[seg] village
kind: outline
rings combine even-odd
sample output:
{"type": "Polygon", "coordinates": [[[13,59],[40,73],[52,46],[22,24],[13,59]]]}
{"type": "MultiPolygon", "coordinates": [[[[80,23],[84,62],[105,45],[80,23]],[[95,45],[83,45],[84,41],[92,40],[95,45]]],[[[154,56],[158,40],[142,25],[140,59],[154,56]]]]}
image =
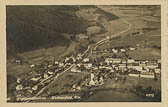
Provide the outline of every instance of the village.
{"type": "MultiPolygon", "coordinates": [[[[114,78],[116,82],[120,79],[115,75],[124,75],[129,77],[142,78],[146,78],[155,80],[160,79],[161,69],[161,60],[135,60],[129,57],[126,53],[128,51],[133,51],[137,49],[134,47],[125,47],[127,48],[116,49],[114,48],[106,50],[100,51],[102,54],[102,56],[97,55],[95,51],[93,51],[93,55],[92,56],[87,58],[83,58],[82,54],[78,54],[76,57],[72,57],[74,56],[64,58],[64,60],[60,61],[56,61],[56,60],[53,62],[45,61],[41,64],[43,65],[30,64],[31,72],[28,73],[26,79],[17,78],[16,93],[15,91],[16,97],[16,98],[23,97],[30,97],[37,96],[41,93],[38,92],[41,90],[53,81],[54,78],[59,78],[59,76],[66,72],[79,73],[83,72],[87,72],[89,74],[85,79],[81,80],[80,84],[72,84],[71,87],[70,91],[72,92],[82,90],[82,88],[85,89],[85,87],[95,87],[103,85],[108,78],[114,78]],[[122,58],[115,55],[114,54],[118,54],[119,52],[124,54],[126,55],[122,58]],[[108,55],[104,55],[104,53],[110,51],[113,55],[112,56],[108,55]]],[[[21,64],[20,60],[16,60],[16,64],[21,64]]],[[[126,76],[124,80],[126,81],[126,76]]]]}

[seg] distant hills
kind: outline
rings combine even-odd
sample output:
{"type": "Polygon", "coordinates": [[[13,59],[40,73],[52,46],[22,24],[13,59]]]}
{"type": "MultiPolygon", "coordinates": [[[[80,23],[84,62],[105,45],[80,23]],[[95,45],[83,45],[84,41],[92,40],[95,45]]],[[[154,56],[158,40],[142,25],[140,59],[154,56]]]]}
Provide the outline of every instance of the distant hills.
{"type": "MultiPolygon", "coordinates": [[[[88,21],[76,16],[75,12],[79,10],[81,8],[98,8],[95,6],[91,6],[93,5],[87,6],[66,6],[60,5],[62,6],[7,6],[7,12],[6,10],[7,20],[6,24],[7,26],[6,30],[7,32],[7,50],[9,56],[12,53],[19,53],[27,51],[35,50],[35,49],[51,47],[57,45],[61,45],[65,46],[69,44],[71,40],[63,35],[65,34],[69,34],[73,36],[80,33],[86,33],[86,29],[89,25],[88,21]]],[[[118,17],[99,9],[96,11],[100,14],[103,14],[110,20],[119,18],[118,17]]]]}

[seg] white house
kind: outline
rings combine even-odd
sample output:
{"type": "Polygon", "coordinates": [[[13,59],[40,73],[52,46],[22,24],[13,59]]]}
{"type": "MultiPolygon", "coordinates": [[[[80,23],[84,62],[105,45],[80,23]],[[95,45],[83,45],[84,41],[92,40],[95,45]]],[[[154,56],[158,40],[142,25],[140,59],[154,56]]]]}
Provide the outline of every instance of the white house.
{"type": "Polygon", "coordinates": [[[77,67],[81,67],[81,63],[79,63],[78,62],[77,67]]]}
{"type": "Polygon", "coordinates": [[[157,68],[156,70],[155,68],[155,73],[160,74],[161,70],[157,68]]]}
{"type": "Polygon", "coordinates": [[[49,76],[50,75],[51,75],[55,74],[51,71],[48,71],[49,76]]]}
{"type": "Polygon", "coordinates": [[[111,37],[107,36],[105,37],[108,39],[111,37]]]}
{"type": "Polygon", "coordinates": [[[63,67],[64,65],[64,63],[59,63],[59,67],[63,67]]]}
{"type": "Polygon", "coordinates": [[[128,58],[127,63],[134,63],[136,61],[133,59],[129,59],[128,58]]]}
{"type": "Polygon", "coordinates": [[[48,78],[48,74],[45,73],[44,76],[44,78],[48,78]]]}
{"type": "Polygon", "coordinates": [[[57,65],[60,63],[57,61],[53,62],[57,65]]]}
{"type": "Polygon", "coordinates": [[[124,49],[120,49],[121,52],[126,52],[126,50],[124,49]]]}
{"type": "Polygon", "coordinates": [[[112,49],[113,54],[114,53],[118,53],[118,50],[114,49],[112,49]]]}
{"type": "Polygon", "coordinates": [[[32,86],[32,90],[34,90],[34,91],[38,89],[38,86],[36,84],[33,88],[32,86]]]}
{"type": "Polygon", "coordinates": [[[154,69],[158,67],[158,64],[147,64],[147,67],[151,69],[154,69]]]}
{"type": "Polygon", "coordinates": [[[49,63],[48,68],[51,68],[52,66],[52,64],[50,64],[49,63]]]}
{"type": "Polygon", "coordinates": [[[119,69],[122,70],[120,69],[125,69],[126,68],[126,64],[119,64],[119,69]]]}
{"type": "Polygon", "coordinates": [[[35,67],[35,65],[33,64],[31,64],[30,67],[31,68],[35,67]]]}
{"type": "Polygon", "coordinates": [[[141,72],[141,75],[140,76],[144,78],[154,78],[154,73],[152,72],[141,72]]]}
{"type": "Polygon", "coordinates": [[[73,67],[71,70],[71,72],[82,72],[76,68],[77,67],[73,67]]]}
{"type": "Polygon", "coordinates": [[[65,62],[68,62],[70,58],[66,57],[65,60],[65,62]]]}
{"type": "Polygon", "coordinates": [[[31,78],[32,81],[37,81],[41,79],[41,77],[36,77],[38,78],[31,78]]]}
{"type": "Polygon", "coordinates": [[[83,61],[85,62],[89,62],[89,58],[84,58],[83,61]]]}
{"type": "Polygon", "coordinates": [[[142,67],[140,66],[134,66],[134,69],[138,71],[142,71],[142,67]]]}
{"type": "Polygon", "coordinates": [[[17,59],[14,61],[18,64],[21,64],[21,61],[17,59]]]}
{"type": "Polygon", "coordinates": [[[157,62],[157,63],[161,63],[161,59],[160,58],[157,62]]]}
{"type": "Polygon", "coordinates": [[[21,83],[21,79],[19,78],[17,78],[17,83],[21,83]]]}
{"type": "Polygon", "coordinates": [[[132,47],[131,48],[130,46],[130,50],[133,51],[136,49],[132,47]]]}
{"type": "Polygon", "coordinates": [[[21,85],[17,85],[16,87],[16,91],[17,89],[18,91],[23,89],[23,85],[19,84],[21,85]]]}

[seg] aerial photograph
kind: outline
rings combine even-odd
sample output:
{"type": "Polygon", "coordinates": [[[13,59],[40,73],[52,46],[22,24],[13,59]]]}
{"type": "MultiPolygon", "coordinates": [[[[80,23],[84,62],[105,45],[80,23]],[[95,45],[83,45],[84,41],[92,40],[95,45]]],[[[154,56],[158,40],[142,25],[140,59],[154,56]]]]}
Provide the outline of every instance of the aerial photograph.
{"type": "Polygon", "coordinates": [[[7,69],[6,67],[7,88],[6,92],[7,96],[6,101],[9,103],[48,103],[71,102],[152,102],[161,102],[161,70],[161,5],[6,5],[6,37],[7,69]]]}

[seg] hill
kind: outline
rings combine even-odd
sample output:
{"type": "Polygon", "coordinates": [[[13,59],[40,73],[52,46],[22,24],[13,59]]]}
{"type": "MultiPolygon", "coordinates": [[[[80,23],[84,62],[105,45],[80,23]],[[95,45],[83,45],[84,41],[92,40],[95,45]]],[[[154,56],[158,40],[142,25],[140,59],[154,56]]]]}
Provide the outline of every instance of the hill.
{"type": "Polygon", "coordinates": [[[73,36],[74,35],[83,32],[85,32],[87,25],[87,21],[84,20],[76,16],[74,12],[78,10],[78,6],[7,6],[7,30],[6,28],[7,34],[7,46],[8,54],[10,54],[12,50],[13,51],[17,53],[38,49],[39,48],[50,47],[54,45],[62,46],[70,44],[68,43],[71,41],[62,34],[69,34],[73,36]]]}

